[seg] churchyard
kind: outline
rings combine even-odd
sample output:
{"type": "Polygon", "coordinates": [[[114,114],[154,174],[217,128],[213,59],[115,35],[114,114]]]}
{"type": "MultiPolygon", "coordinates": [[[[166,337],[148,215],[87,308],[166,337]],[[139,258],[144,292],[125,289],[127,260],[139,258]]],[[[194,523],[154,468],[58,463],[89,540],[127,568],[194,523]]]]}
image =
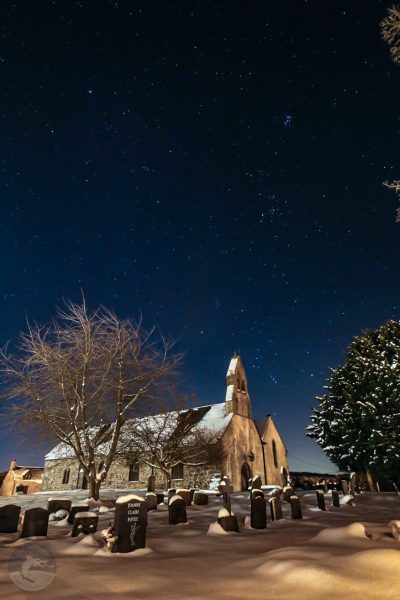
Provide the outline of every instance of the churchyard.
{"type": "Polygon", "coordinates": [[[0,498],[0,593],[7,599],[27,598],[30,590],[56,598],[107,598],[114,593],[116,598],[171,599],[180,596],[198,600],[208,597],[216,600],[235,599],[257,600],[265,597],[307,599],[312,595],[359,599],[393,599],[398,597],[400,586],[400,536],[396,520],[400,518],[400,496],[394,493],[348,495],[321,491],[293,492],[288,487],[280,496],[272,490],[233,493],[228,480],[220,486],[219,491],[171,490],[168,495],[148,491],[102,490],[100,501],[88,500],[86,491],[63,493],[42,493],[0,498]],[[48,521],[49,515],[56,513],[58,519],[48,521]]]}

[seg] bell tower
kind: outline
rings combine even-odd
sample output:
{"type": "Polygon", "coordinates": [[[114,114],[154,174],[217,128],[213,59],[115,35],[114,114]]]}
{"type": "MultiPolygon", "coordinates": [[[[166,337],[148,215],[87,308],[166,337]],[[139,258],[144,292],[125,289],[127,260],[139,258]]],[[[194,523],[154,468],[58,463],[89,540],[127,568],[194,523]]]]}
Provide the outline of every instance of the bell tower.
{"type": "Polygon", "coordinates": [[[247,384],[247,379],[240,357],[235,352],[229,364],[229,365],[226,377],[227,385],[225,404],[225,410],[226,414],[232,413],[251,418],[251,404],[247,384]]]}

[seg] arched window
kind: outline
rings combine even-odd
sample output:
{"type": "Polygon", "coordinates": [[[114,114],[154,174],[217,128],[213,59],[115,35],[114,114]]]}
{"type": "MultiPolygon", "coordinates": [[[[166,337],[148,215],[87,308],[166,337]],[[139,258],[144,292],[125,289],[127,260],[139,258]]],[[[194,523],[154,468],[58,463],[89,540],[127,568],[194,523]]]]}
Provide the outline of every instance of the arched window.
{"type": "Polygon", "coordinates": [[[70,473],[70,469],[68,467],[66,470],[65,468],[63,475],[62,484],[68,484],[69,482],[70,473]]]}
{"type": "Polygon", "coordinates": [[[183,465],[182,463],[178,463],[178,464],[172,467],[171,474],[171,479],[175,480],[179,480],[183,479],[183,465]]]}
{"type": "Polygon", "coordinates": [[[277,453],[275,440],[272,440],[272,447],[273,455],[274,465],[276,469],[278,466],[277,453]]]}
{"type": "Polygon", "coordinates": [[[129,481],[139,481],[139,467],[138,463],[133,463],[129,465],[129,481]]]}
{"type": "Polygon", "coordinates": [[[245,393],[246,391],[246,389],[244,381],[242,381],[241,384],[241,389],[242,393],[245,393]]]}

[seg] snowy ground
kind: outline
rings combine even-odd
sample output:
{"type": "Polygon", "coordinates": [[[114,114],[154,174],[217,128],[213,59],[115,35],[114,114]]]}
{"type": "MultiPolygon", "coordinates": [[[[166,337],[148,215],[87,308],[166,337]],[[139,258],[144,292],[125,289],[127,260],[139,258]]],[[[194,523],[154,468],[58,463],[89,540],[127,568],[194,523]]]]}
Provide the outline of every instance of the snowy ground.
{"type": "MultiPolygon", "coordinates": [[[[221,504],[221,498],[213,497],[208,506],[188,507],[188,525],[169,526],[167,506],[160,506],[157,511],[150,512],[146,549],[123,555],[107,555],[99,546],[99,531],[113,520],[113,512],[101,514],[99,530],[94,536],[69,537],[70,527],[50,524],[48,538],[36,538],[33,542],[46,548],[55,559],[56,575],[53,581],[40,595],[72,599],[108,599],[112,593],[117,599],[170,600],[180,597],[201,600],[207,597],[213,600],[260,600],[264,598],[294,600],[335,597],[352,600],[386,600],[400,597],[400,543],[392,539],[389,521],[400,518],[400,497],[393,494],[366,494],[355,497],[354,505],[333,509],[326,495],[328,512],[316,510],[315,492],[300,493],[303,504],[303,521],[292,521],[289,516],[289,506],[284,503],[285,520],[268,524],[267,530],[252,530],[242,524],[249,512],[248,494],[233,494],[232,508],[241,522],[241,533],[209,534],[209,527],[215,520],[221,504]]],[[[32,540],[18,540],[18,534],[0,534],[0,597],[10,599],[29,598],[31,593],[20,590],[10,579],[9,572],[16,549],[32,544],[32,540]]],[[[47,506],[47,494],[11,498],[25,507],[47,506]]],[[[102,494],[106,504],[111,504],[115,497],[127,492],[109,490],[102,494]]],[[[86,498],[84,493],[70,495],[74,502],[86,498]]],[[[11,499],[1,498],[0,505],[9,503],[11,499]]]]}

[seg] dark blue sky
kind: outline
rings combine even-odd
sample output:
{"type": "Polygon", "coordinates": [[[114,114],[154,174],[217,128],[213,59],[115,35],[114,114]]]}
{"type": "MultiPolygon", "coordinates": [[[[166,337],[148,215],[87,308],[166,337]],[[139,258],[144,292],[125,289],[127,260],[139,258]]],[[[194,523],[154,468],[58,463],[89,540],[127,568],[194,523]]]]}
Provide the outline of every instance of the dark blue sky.
{"type": "MultiPolygon", "coordinates": [[[[352,336],[400,315],[399,226],[395,222],[396,197],[381,186],[384,179],[399,178],[400,69],[391,63],[388,49],[380,39],[379,24],[389,3],[381,1],[315,0],[227,1],[69,1],[1,2],[0,123],[1,262],[0,327],[2,344],[26,327],[26,318],[46,322],[67,297],[78,301],[82,288],[91,307],[104,303],[122,316],[143,314],[146,325],[156,324],[168,336],[179,339],[179,348],[187,351],[183,372],[201,404],[224,401],[226,369],[233,350],[240,353],[247,372],[255,417],[272,413],[288,447],[291,469],[314,470],[332,467],[313,441],[304,438],[311,407],[331,368],[341,362],[352,336]]],[[[42,463],[42,455],[36,447],[18,444],[19,434],[4,428],[0,443],[0,469],[15,455],[21,463],[42,463]]]]}

